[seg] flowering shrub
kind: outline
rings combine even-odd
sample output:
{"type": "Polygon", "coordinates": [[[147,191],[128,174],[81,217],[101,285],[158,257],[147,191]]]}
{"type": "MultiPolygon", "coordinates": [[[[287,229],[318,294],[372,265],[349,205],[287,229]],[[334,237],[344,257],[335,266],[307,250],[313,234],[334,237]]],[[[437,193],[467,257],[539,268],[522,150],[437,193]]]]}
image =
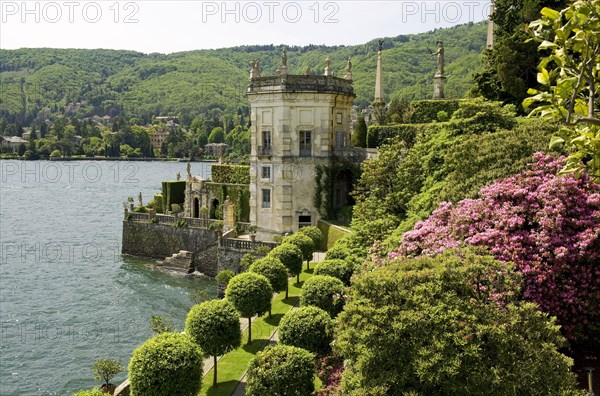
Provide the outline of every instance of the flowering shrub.
{"type": "Polygon", "coordinates": [[[599,330],[600,312],[600,185],[594,183],[585,175],[577,179],[571,176],[557,176],[557,172],[563,167],[564,159],[538,153],[534,157],[536,163],[529,169],[520,174],[497,182],[481,189],[478,199],[466,199],[454,205],[444,201],[426,221],[417,223],[414,230],[405,234],[399,247],[388,254],[388,258],[435,254],[465,244],[487,247],[497,259],[507,262],[514,262],[518,271],[522,274],[525,282],[524,297],[538,304],[544,311],[556,316],[567,339],[582,341],[599,330]]]}
{"type": "Polygon", "coordinates": [[[320,358],[316,360],[317,374],[322,383],[322,387],[317,392],[317,396],[334,396],[341,395],[341,388],[340,390],[342,375],[344,369],[343,364],[343,360],[338,354],[333,353],[331,354],[320,358]]]}

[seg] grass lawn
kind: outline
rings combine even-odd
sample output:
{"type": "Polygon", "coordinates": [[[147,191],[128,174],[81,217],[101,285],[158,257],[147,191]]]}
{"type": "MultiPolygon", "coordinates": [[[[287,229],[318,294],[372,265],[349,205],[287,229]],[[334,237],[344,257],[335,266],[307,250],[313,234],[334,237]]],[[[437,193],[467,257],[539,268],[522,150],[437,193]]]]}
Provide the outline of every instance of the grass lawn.
{"type": "Polygon", "coordinates": [[[289,279],[289,298],[285,299],[285,292],[279,293],[273,301],[272,306],[272,318],[268,318],[268,314],[256,319],[252,324],[252,341],[250,345],[246,345],[247,341],[247,329],[242,336],[242,347],[230,352],[220,359],[217,366],[218,382],[217,386],[212,387],[212,369],[205,373],[201,390],[199,396],[229,396],[246,370],[253,357],[266,346],[271,335],[275,330],[284,314],[288,312],[299,300],[300,291],[304,282],[312,276],[313,270],[308,270],[304,269],[300,276],[300,283],[296,283],[296,276],[289,279]]]}

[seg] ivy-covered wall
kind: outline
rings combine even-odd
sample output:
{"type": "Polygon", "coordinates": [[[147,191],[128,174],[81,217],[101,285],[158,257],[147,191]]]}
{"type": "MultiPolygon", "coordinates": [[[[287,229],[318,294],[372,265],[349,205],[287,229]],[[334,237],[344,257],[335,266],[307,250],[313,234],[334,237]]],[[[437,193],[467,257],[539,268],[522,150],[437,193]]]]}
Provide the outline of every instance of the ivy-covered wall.
{"type": "Polygon", "coordinates": [[[250,167],[246,165],[215,164],[213,164],[211,168],[211,178],[212,182],[217,183],[242,184],[250,184],[250,167]]]}
{"type": "Polygon", "coordinates": [[[211,218],[215,218],[222,219],[222,205],[226,198],[229,197],[230,201],[235,204],[236,216],[236,220],[242,222],[249,222],[250,210],[249,199],[250,201],[250,195],[249,186],[233,186],[218,184],[214,184],[210,183],[208,187],[210,193],[211,199],[218,199],[220,206],[216,211],[211,207],[211,218]]]}
{"type": "Polygon", "coordinates": [[[338,161],[329,166],[321,165],[316,165],[315,170],[315,177],[316,187],[314,200],[314,204],[323,218],[327,220],[341,220],[345,217],[343,212],[345,208],[336,207],[334,201],[334,196],[337,183],[348,181],[349,183],[347,194],[352,191],[354,183],[360,176],[360,166],[348,161],[338,161]]]}

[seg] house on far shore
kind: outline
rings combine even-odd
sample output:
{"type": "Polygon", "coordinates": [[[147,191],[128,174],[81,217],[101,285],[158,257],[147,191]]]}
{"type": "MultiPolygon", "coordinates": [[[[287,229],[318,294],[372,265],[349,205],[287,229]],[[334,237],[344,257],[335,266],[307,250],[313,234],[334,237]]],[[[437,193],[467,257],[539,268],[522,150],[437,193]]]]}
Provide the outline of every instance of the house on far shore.
{"type": "Polygon", "coordinates": [[[14,152],[16,152],[21,144],[23,144],[27,145],[28,141],[23,139],[23,138],[16,136],[2,136],[1,139],[1,146],[4,148],[9,148],[14,152]]]}

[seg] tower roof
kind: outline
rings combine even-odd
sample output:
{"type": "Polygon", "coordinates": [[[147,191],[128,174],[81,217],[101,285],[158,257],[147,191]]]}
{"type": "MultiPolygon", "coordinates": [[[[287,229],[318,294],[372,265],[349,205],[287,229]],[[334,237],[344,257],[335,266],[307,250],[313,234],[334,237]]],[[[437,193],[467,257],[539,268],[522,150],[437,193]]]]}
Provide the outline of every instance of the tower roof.
{"type": "Polygon", "coordinates": [[[251,79],[247,92],[249,94],[254,94],[272,92],[306,92],[329,93],[336,93],[348,95],[356,97],[351,80],[330,76],[285,75],[287,76],[274,76],[262,77],[251,79]]]}

